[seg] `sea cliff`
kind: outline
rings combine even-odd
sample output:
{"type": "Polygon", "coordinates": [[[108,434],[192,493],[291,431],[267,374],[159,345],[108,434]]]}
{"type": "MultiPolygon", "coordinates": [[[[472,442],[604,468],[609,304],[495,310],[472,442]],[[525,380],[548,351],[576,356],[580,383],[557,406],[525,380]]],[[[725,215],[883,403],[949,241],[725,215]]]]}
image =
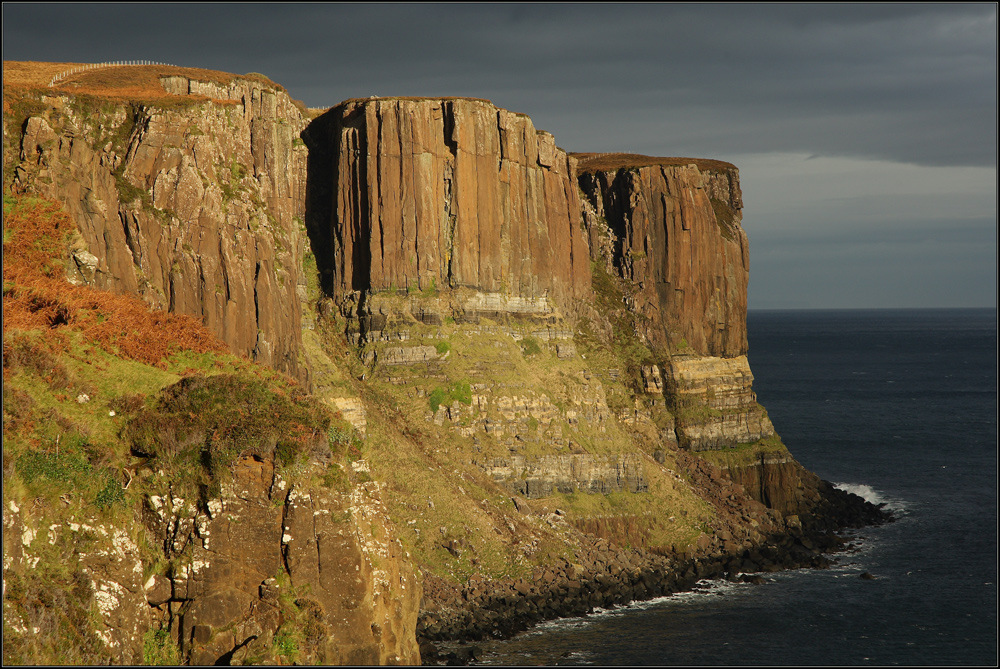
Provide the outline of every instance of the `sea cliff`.
{"type": "MultiPolygon", "coordinates": [[[[5,631],[12,630],[10,660],[37,659],[36,637],[57,640],[82,661],[402,663],[476,659],[434,644],[515,633],[536,621],[684,589],[700,578],[827,563],[821,553],[842,545],[832,530],[883,520],[881,512],[804,470],[787,451],[752,389],[745,321],[749,256],[738,170],[722,161],[566,152],[525,116],[473,98],[368,98],[310,112],[266,77],[157,66],[86,70],[47,87],[56,65],[5,63],[16,83],[4,89],[5,219],[28,220],[38,197],[59,203],[74,234],[59,243],[46,278],[192,318],[219,346],[195,348],[187,334],[155,357],[128,353],[129,328],[99,338],[95,323],[115,320],[118,306],[55,305],[45,333],[29,327],[40,293],[5,264],[5,307],[28,314],[4,334],[5,459],[4,532],[5,631]],[[77,583],[65,621],[52,611],[52,596],[29,572],[39,566],[57,582],[77,583]],[[78,469],[107,476],[105,487],[74,494],[78,469]]],[[[5,229],[5,255],[29,228],[5,229]]]]}

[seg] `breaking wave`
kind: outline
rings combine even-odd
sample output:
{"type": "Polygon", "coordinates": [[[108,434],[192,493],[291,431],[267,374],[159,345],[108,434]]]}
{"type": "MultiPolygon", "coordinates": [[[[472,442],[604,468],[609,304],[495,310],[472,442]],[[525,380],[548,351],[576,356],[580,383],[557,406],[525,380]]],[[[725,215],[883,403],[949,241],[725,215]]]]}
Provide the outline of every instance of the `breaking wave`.
{"type": "Polygon", "coordinates": [[[833,484],[835,488],[860,496],[868,502],[877,506],[884,504],[886,509],[895,512],[904,512],[907,508],[907,504],[905,501],[888,497],[866,484],[862,484],[839,482],[833,484]]]}

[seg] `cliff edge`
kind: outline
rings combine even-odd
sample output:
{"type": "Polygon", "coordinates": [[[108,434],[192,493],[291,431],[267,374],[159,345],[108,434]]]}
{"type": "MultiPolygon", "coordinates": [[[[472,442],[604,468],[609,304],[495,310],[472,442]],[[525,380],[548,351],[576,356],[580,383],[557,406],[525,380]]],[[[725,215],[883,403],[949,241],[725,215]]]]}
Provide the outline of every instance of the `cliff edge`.
{"type": "Polygon", "coordinates": [[[32,639],[53,639],[80,661],[384,663],[470,659],[437,643],[512,634],[537,621],[687,589],[698,579],[829,563],[822,553],[844,543],[832,530],[883,520],[880,511],[804,470],[787,451],[753,392],[745,321],[749,259],[738,170],[724,161],[615,154],[568,154],[524,115],[466,98],[373,98],[348,100],[314,117],[266,77],[147,65],[79,70],[50,86],[46,83],[67,64],[4,64],[18,74],[4,90],[5,212],[33,211],[38,196],[60,203],[76,232],[65,240],[52,232],[44,281],[67,280],[91,301],[50,300],[26,274],[8,275],[7,252],[31,227],[5,231],[5,297],[35,315],[4,331],[5,451],[18,464],[4,473],[5,583],[15,583],[16,604],[3,613],[19,653],[42,652],[32,639]],[[172,344],[141,360],[125,344],[136,336],[107,292],[196,319],[236,356],[172,344]],[[67,607],[32,572],[37,567],[72,596],[67,607]],[[95,602],[101,620],[82,615],[95,602]]]}
{"type": "Polygon", "coordinates": [[[211,71],[150,65],[93,69],[67,78],[54,88],[5,87],[4,160],[5,187],[14,193],[31,193],[62,202],[78,226],[80,237],[71,254],[70,281],[120,293],[138,294],[153,307],[198,317],[233,350],[304,380],[298,357],[301,318],[297,288],[305,283],[301,268],[305,242],[304,213],[306,150],[298,136],[307,123],[303,110],[278,86],[261,77],[240,77],[211,71]]]}

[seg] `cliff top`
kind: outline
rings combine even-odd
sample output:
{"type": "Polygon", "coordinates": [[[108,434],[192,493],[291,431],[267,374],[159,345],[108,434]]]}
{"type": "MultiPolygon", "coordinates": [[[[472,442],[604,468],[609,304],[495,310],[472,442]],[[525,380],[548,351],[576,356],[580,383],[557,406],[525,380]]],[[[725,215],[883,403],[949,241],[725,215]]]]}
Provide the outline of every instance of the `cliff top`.
{"type": "Polygon", "coordinates": [[[285,89],[264,75],[257,73],[242,75],[213,70],[165,65],[104,65],[81,63],[58,63],[27,61],[3,61],[3,84],[5,92],[12,89],[47,89],[55,93],[84,94],[113,99],[142,99],[146,100],[175,99],[179,97],[168,93],[161,84],[161,77],[182,76],[190,79],[227,85],[236,79],[253,80],[287,93],[285,89]],[[54,86],[49,86],[54,77],[84,67],[92,68],[62,77],[54,86]]]}
{"type": "Polygon", "coordinates": [[[482,102],[493,105],[493,101],[483,98],[479,98],[460,96],[371,96],[367,97],[358,97],[345,100],[334,106],[342,106],[351,103],[366,102],[371,100],[388,101],[402,100],[411,101],[437,101],[460,100],[468,100],[482,102]]]}
{"type": "Polygon", "coordinates": [[[570,155],[578,160],[577,173],[590,173],[600,171],[610,171],[625,168],[634,168],[658,165],[663,166],[685,166],[693,163],[701,170],[715,171],[737,169],[735,165],[727,162],[713,159],[678,157],[655,157],[638,154],[626,153],[571,153],[570,155]]]}
{"type": "MultiPolygon", "coordinates": [[[[498,109],[503,109],[488,99],[462,96],[370,96],[369,97],[355,98],[347,99],[332,107],[330,109],[340,108],[353,103],[365,103],[371,101],[380,101],[384,102],[401,101],[413,101],[420,102],[424,101],[433,102],[456,101],[469,101],[485,103],[498,109]]],[[[527,114],[504,109],[506,111],[517,116],[526,117],[527,119],[527,114]]]]}

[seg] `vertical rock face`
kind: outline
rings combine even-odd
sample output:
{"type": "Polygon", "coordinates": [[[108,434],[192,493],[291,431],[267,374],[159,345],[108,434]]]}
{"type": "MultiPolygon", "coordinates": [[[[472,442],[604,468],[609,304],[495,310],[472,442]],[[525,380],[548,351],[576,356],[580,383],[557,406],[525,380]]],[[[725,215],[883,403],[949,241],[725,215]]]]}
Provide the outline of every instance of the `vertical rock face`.
{"type": "Polygon", "coordinates": [[[393,99],[348,100],[318,119],[309,130],[310,141],[334,146],[333,292],[336,299],[355,291],[381,291],[397,289],[473,288],[484,292],[535,298],[547,296],[560,300],[583,297],[590,290],[589,249],[579,222],[579,206],[572,159],[555,146],[552,135],[535,130],[530,118],[501,109],[482,99],[393,99]]]}
{"type": "Polygon", "coordinates": [[[147,498],[144,522],[162,542],[175,567],[168,576],[148,579],[145,598],[168,609],[173,634],[184,659],[194,666],[224,663],[270,663],[292,659],[309,664],[419,664],[414,632],[421,591],[418,580],[387,518],[378,483],[368,482],[345,492],[286,483],[277,473],[272,460],[247,457],[235,463],[232,482],[205,505],[171,495],[166,484],[163,495],[147,498]],[[306,622],[290,623],[289,628],[307,630],[293,657],[280,657],[284,624],[293,610],[281,604],[291,600],[306,622]],[[162,598],[154,594],[157,578],[166,584],[162,598]]]}
{"type": "Polygon", "coordinates": [[[580,183],[598,217],[604,217],[616,238],[614,262],[620,274],[639,288],[633,308],[648,317],[647,338],[660,348],[683,348],[683,342],[701,356],[735,357],[746,353],[746,294],[749,267],[747,237],[740,226],[742,199],[736,167],[726,166],[701,169],[696,165],[659,165],[590,170],[585,159],[580,166],[580,183]]]}
{"type": "Polygon", "coordinates": [[[325,664],[351,665],[418,664],[419,660],[415,629],[421,594],[419,580],[390,522],[380,496],[381,486],[376,482],[368,482],[359,486],[349,494],[333,494],[320,489],[290,497],[285,520],[285,558],[293,586],[309,593],[310,600],[326,613],[326,634],[314,658],[325,664]]]}
{"type": "Polygon", "coordinates": [[[171,104],[107,104],[69,97],[45,98],[47,108],[28,119],[21,140],[21,153],[13,188],[64,202],[83,236],[70,264],[71,280],[109,290],[139,294],[154,307],[197,316],[235,351],[291,374],[301,377],[297,353],[301,335],[297,286],[303,282],[300,269],[305,237],[300,226],[304,212],[306,148],[295,140],[306,122],[287,94],[260,82],[238,79],[227,85],[174,76],[161,80],[172,94],[204,96],[171,104]]]}
{"type": "Polygon", "coordinates": [[[740,226],[742,201],[737,169],[728,163],[682,159],[658,159],[641,156],[581,154],[579,182],[588,200],[583,205],[594,248],[632,288],[629,307],[644,318],[638,320],[648,343],[670,361],[666,368],[666,393],[676,414],[678,443],[692,451],[716,450],[767,438],[775,433],[765,411],[756,402],[747,358],[746,303],[749,266],[747,237],[740,226]]]}

